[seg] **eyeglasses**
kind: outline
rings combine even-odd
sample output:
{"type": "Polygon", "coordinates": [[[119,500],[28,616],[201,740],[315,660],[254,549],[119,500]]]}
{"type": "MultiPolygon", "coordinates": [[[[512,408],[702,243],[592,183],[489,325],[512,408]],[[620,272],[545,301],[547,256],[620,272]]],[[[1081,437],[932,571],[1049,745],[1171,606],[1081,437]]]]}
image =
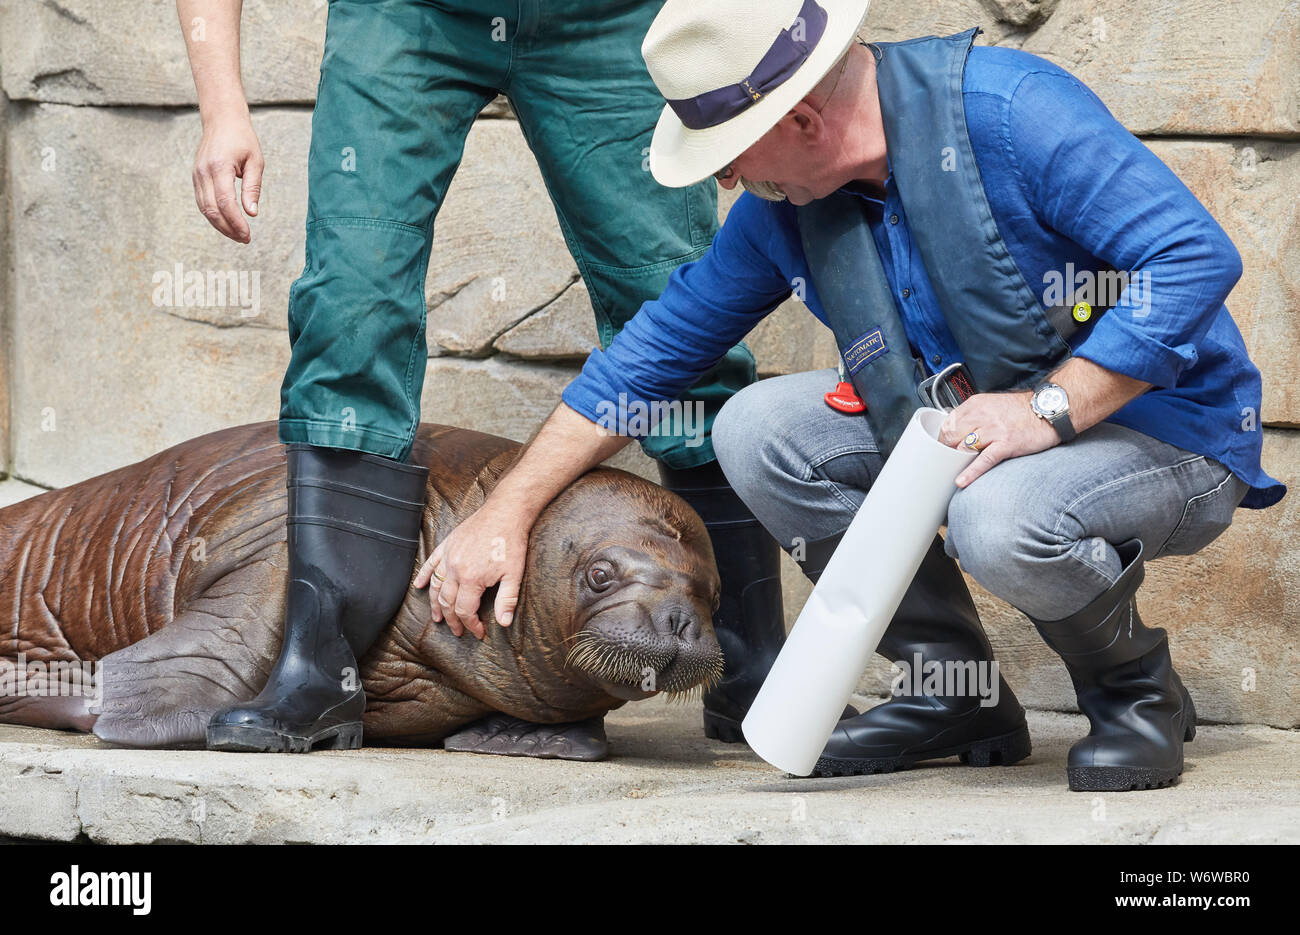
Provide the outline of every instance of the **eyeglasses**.
{"type": "MultiPolygon", "coordinates": [[[[842,57],[841,65],[831,90],[822,104],[814,112],[820,115],[833,96],[846,69],[848,57],[847,51],[842,57]]],[[[729,180],[735,176],[734,161],[712,175],[718,182],[729,180]]],[[[866,43],[859,40],[859,44],[866,46],[866,43]]]]}

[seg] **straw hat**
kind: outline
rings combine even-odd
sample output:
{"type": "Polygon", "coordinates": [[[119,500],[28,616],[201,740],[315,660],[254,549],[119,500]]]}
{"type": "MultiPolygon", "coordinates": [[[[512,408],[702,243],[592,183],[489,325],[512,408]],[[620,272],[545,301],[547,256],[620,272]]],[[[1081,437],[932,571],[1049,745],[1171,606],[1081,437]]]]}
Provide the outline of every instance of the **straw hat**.
{"type": "Polygon", "coordinates": [[[641,45],[649,73],[667,102],[655,129],[648,158],[654,179],[667,187],[684,187],[718,172],[772,128],[800,100],[812,90],[853,43],[869,6],[869,0],[667,0],[641,45]]]}

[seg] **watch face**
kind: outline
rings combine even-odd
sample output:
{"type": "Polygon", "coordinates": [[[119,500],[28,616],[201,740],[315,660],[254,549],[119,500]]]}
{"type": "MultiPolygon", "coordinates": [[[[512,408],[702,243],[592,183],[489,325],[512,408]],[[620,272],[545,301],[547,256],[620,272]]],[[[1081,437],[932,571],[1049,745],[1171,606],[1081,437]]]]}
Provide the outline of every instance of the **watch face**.
{"type": "Polygon", "coordinates": [[[1048,386],[1039,391],[1035,398],[1038,408],[1049,415],[1057,414],[1065,410],[1067,406],[1067,398],[1065,392],[1058,386],[1048,386]]]}

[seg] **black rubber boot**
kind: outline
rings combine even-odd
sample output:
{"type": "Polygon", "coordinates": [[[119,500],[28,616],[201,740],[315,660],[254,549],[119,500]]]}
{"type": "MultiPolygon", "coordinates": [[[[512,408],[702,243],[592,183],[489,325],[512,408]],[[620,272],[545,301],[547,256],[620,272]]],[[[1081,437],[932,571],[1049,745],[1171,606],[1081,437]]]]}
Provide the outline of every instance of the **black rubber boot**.
{"type": "Polygon", "coordinates": [[[1123,791],[1164,787],[1176,782],[1184,767],[1183,744],[1195,738],[1196,716],[1192,699],[1172,666],[1165,629],[1144,627],[1138,613],[1135,595],[1144,577],[1142,540],[1132,539],[1115,546],[1125,567],[1114,584],[1085,608],[1061,620],[1045,621],[1030,618],[1048,645],[1061,656],[1074,684],[1080,710],[1090,719],[1090,734],[1070,748],[1067,764],[1068,787],[1074,791],[1123,791]]]}
{"type": "MultiPolygon", "coordinates": [[[[1031,744],[1023,708],[999,672],[997,704],[983,706],[976,690],[950,696],[935,694],[902,694],[838,724],[814,769],[813,776],[838,776],[888,772],[909,767],[920,761],[957,756],[969,766],[1011,765],[1030,755],[1031,744]]],[[[876,651],[909,672],[922,679],[928,663],[967,662],[990,664],[995,657],[958,564],[945,554],[943,539],[936,535],[876,651]]],[[[842,536],[837,536],[809,544],[801,567],[816,582],[842,536]]]]}
{"type": "Polygon", "coordinates": [[[207,728],[208,749],[253,752],[308,752],[313,748],[354,749],[362,742],[362,716],[366,702],[357,664],[400,607],[411,580],[424,507],[428,469],[364,452],[294,443],[287,445],[289,584],[283,647],[266,685],[255,699],[214,714],[207,728]]]}
{"type": "MultiPolygon", "coordinates": [[[[780,572],[780,547],[731,487],[716,461],[696,468],[681,470],[659,466],[662,485],[688,502],[702,518],[710,536],[721,581],[721,602],[712,622],[724,657],[724,672],[720,683],[703,694],[705,736],[730,743],[745,742],[740,725],[783,645],[785,628],[780,572]]],[[[857,713],[850,707],[845,716],[857,713]]]]}

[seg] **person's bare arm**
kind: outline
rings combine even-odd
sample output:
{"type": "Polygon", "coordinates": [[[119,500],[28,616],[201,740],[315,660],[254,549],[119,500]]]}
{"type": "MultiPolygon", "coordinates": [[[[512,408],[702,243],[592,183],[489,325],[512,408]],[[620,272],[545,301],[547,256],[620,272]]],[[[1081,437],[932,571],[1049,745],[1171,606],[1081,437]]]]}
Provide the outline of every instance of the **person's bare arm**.
{"type": "Polygon", "coordinates": [[[242,178],[242,208],[250,216],[257,216],[264,164],[259,142],[251,124],[240,73],[239,35],[242,0],[177,0],[177,9],[199,101],[203,132],[196,155],[192,176],[197,206],[212,226],[227,237],[247,244],[251,238],[250,228],[240,208],[241,198],[236,195],[235,178],[242,178]]]}
{"type": "Polygon", "coordinates": [[[455,635],[461,636],[466,628],[481,640],[486,633],[477,612],[483,591],[500,582],[494,606],[497,621],[504,627],[512,622],[523,575],[529,531],[544,508],[577,478],[625,446],[630,438],[610,434],[562,402],[542,425],[511,469],[504,475],[482,506],[440,542],[419,570],[414,584],[419,589],[433,582],[429,595],[433,622],[444,620],[455,635]]]}

